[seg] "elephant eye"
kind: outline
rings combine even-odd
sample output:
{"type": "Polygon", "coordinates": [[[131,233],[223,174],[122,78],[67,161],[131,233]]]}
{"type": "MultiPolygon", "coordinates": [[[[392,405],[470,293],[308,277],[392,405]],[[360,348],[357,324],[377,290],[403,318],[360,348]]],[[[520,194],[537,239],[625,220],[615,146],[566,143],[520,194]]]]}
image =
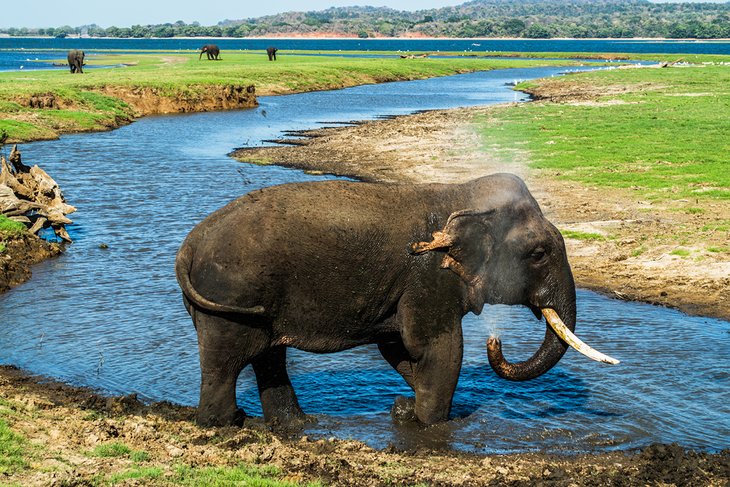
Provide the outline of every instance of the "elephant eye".
{"type": "Polygon", "coordinates": [[[538,247],[534,249],[530,255],[530,258],[536,263],[541,261],[545,258],[546,254],[546,250],[542,247],[538,247]]]}

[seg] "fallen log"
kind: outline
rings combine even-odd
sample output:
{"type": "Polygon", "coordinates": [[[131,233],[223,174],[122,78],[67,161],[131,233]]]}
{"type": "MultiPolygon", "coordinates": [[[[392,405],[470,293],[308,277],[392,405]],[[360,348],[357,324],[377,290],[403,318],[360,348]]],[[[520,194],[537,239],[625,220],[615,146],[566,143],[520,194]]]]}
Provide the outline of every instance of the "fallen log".
{"type": "Polygon", "coordinates": [[[4,156],[0,154],[0,213],[19,222],[26,224],[30,233],[36,235],[44,228],[52,228],[55,234],[64,241],[72,242],[64,226],[73,223],[66,215],[72,213],[77,209],[66,203],[61,190],[55,180],[42,169],[36,165],[30,166],[23,165],[20,151],[14,146],[7,161],[4,156]]]}

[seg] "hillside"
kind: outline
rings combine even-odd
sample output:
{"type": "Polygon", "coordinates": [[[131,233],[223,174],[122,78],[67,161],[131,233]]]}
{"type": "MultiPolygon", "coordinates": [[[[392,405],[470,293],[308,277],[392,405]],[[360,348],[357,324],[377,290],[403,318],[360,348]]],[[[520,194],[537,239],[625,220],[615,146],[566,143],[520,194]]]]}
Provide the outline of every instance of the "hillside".
{"type": "Polygon", "coordinates": [[[65,26],[36,29],[10,28],[0,32],[12,35],[39,35],[62,36],[77,34],[117,37],[247,37],[303,36],[384,37],[501,37],[534,38],[568,37],[577,38],[620,38],[643,37],[692,38],[705,39],[730,38],[730,3],[654,3],[644,0],[475,0],[457,6],[411,12],[394,10],[386,7],[334,7],[319,11],[287,12],[269,16],[222,21],[213,26],[203,26],[197,23],[187,24],[181,21],[156,25],[111,26],[104,29],[96,25],[75,27],[65,26]]]}

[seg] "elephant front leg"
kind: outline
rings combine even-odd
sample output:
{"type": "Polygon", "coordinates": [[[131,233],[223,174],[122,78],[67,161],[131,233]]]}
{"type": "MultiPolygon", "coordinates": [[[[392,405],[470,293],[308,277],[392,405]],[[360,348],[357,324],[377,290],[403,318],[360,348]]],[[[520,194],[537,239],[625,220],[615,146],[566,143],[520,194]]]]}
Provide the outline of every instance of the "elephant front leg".
{"type": "MultiPolygon", "coordinates": [[[[429,306],[423,306],[421,301],[412,306],[407,303],[398,311],[401,322],[401,333],[404,348],[411,360],[407,367],[403,361],[399,364],[406,374],[403,375],[415,391],[414,415],[421,423],[430,424],[448,420],[454,393],[457,385],[461,367],[463,352],[463,340],[461,326],[461,316],[458,312],[445,309],[434,309],[429,306]]],[[[408,404],[402,403],[399,407],[404,408],[408,404]]]]}
{"type": "Polygon", "coordinates": [[[255,359],[252,363],[256,377],[264,418],[267,423],[287,424],[294,420],[304,420],[306,416],[300,407],[286,368],[286,347],[280,346],[268,350],[255,359]]]}
{"type": "Polygon", "coordinates": [[[448,420],[454,393],[457,385],[460,372],[463,350],[463,345],[460,327],[458,327],[458,337],[456,333],[441,336],[431,341],[418,361],[415,376],[415,415],[418,420],[426,425],[448,420]]]}

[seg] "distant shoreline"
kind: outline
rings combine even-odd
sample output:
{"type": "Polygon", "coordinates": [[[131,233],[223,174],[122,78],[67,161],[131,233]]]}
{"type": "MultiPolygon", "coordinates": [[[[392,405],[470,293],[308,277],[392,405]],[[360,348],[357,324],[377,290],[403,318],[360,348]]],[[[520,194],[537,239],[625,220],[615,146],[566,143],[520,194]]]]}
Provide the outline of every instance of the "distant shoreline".
{"type": "MultiPolygon", "coordinates": [[[[476,38],[454,37],[422,37],[418,36],[392,37],[376,37],[360,38],[355,35],[351,36],[321,36],[304,34],[302,35],[239,37],[189,37],[185,36],[169,37],[83,37],[69,36],[58,39],[109,40],[115,39],[126,40],[171,40],[175,39],[184,40],[306,40],[347,40],[374,41],[385,40],[414,41],[434,41],[438,40],[453,41],[532,41],[536,42],[545,41],[642,41],[675,42],[718,43],[730,42],[730,38],[716,38],[710,39],[688,38],[639,37],[623,38],[569,38],[565,37],[541,38],[499,37],[476,38]]],[[[4,36],[0,35],[0,39],[56,39],[56,37],[46,36],[4,36]]]]}

